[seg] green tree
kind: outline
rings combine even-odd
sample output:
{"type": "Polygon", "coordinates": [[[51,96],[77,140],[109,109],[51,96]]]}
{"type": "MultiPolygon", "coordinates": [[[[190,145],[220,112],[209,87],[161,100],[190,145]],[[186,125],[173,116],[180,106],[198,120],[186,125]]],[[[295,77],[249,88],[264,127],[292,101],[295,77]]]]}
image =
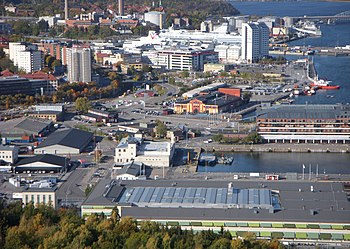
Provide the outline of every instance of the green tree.
{"type": "Polygon", "coordinates": [[[160,120],[156,120],[156,133],[158,137],[163,138],[166,136],[167,132],[167,128],[165,124],[161,121],[160,120]]]}
{"type": "Polygon", "coordinates": [[[90,102],[87,97],[81,97],[77,98],[75,102],[76,108],[77,111],[81,113],[87,113],[90,107],[90,102]]]}
{"type": "Polygon", "coordinates": [[[262,141],[262,139],[260,135],[256,132],[253,132],[249,134],[245,139],[246,142],[250,142],[256,144],[261,143],[262,141]]]}
{"type": "Polygon", "coordinates": [[[52,62],[51,67],[54,68],[55,67],[62,66],[62,64],[61,60],[56,59],[52,62]]]}
{"type": "Polygon", "coordinates": [[[55,57],[49,55],[47,56],[46,56],[45,60],[45,64],[49,67],[51,68],[52,67],[52,63],[55,61],[55,57]]]}

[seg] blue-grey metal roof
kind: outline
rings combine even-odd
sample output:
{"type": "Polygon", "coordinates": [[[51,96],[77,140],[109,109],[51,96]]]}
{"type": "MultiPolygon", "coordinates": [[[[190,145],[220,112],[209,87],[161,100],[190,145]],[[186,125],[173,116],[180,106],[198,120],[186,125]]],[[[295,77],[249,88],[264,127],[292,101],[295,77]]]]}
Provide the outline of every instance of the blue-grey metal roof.
{"type": "Polygon", "coordinates": [[[263,118],[272,119],[274,118],[279,119],[334,119],[340,116],[346,116],[350,117],[350,106],[344,105],[281,105],[279,106],[275,106],[269,109],[265,110],[258,114],[259,118],[263,118]]]}
{"type": "Polygon", "coordinates": [[[245,208],[243,207],[250,208],[254,207],[259,208],[267,208],[272,207],[271,191],[267,189],[246,189],[224,188],[201,188],[191,187],[187,188],[181,187],[127,187],[126,190],[117,202],[133,204],[139,206],[146,206],[150,207],[155,206],[172,206],[170,207],[183,206],[201,207],[204,205],[208,207],[216,207],[231,206],[245,208]]]}

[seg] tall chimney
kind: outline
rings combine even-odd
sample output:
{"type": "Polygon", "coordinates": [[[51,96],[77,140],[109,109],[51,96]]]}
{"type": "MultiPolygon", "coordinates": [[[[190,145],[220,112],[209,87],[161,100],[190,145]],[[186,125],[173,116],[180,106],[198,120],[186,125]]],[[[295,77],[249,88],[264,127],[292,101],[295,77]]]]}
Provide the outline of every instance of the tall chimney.
{"type": "Polygon", "coordinates": [[[119,16],[124,16],[124,0],[118,0],[118,12],[119,16]]]}
{"type": "Polygon", "coordinates": [[[68,2],[68,0],[65,0],[65,20],[68,20],[69,18],[68,2]]]}

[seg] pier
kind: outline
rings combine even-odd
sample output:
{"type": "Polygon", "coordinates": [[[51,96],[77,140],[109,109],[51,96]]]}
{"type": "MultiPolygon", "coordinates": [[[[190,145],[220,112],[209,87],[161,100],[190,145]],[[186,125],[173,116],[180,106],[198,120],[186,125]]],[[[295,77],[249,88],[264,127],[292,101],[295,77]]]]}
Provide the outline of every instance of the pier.
{"type": "Polygon", "coordinates": [[[304,46],[298,46],[298,48],[292,47],[280,48],[277,50],[270,49],[269,54],[284,55],[292,55],[305,56],[310,55],[308,56],[314,55],[318,55],[339,56],[350,56],[350,49],[346,49],[330,47],[312,47],[312,48],[304,46]]]}

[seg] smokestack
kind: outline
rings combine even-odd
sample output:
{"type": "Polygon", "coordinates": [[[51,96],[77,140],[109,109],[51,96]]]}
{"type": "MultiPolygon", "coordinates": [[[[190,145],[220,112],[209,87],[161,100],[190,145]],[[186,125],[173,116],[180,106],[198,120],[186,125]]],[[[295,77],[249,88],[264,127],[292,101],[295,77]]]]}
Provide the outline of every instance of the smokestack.
{"type": "Polygon", "coordinates": [[[124,0],[118,0],[118,8],[119,16],[124,16],[124,0]]]}
{"type": "Polygon", "coordinates": [[[68,20],[69,18],[68,2],[68,0],[65,0],[65,20],[68,20]]]}

